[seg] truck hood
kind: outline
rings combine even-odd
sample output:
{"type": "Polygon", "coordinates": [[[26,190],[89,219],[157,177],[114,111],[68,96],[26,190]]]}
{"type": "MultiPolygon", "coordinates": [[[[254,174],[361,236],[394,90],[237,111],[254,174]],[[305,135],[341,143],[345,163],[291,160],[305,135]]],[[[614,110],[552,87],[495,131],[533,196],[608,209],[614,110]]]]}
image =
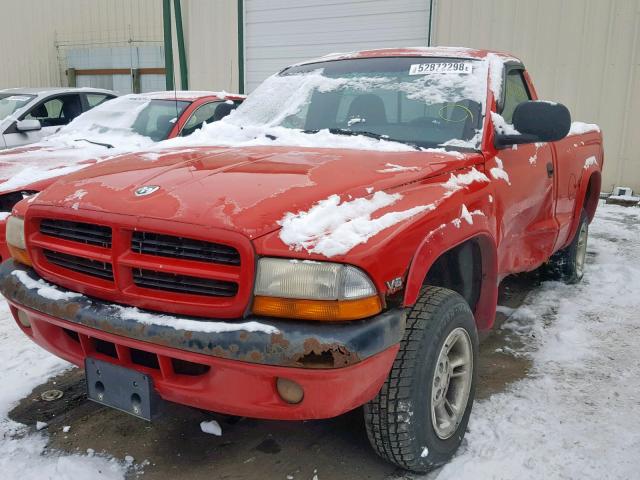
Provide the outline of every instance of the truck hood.
{"type": "Polygon", "coordinates": [[[481,162],[480,153],[462,153],[436,150],[389,152],[320,148],[262,147],[237,148],[218,147],[177,149],[127,155],[85,169],[67,177],[41,193],[34,201],[38,204],[125,214],[138,217],[150,217],[238,231],[252,239],[275,230],[286,213],[305,211],[317,202],[338,193],[343,200],[370,196],[376,191],[383,190],[388,192],[406,184],[420,181],[481,162]]]}

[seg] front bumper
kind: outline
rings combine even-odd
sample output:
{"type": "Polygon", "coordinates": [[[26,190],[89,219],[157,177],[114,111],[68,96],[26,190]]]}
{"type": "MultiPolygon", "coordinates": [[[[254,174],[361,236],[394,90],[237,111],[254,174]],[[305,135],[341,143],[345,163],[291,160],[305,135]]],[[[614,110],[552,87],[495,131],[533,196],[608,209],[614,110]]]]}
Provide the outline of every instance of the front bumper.
{"type": "Polygon", "coordinates": [[[234,322],[184,318],[171,320],[190,320],[223,327],[214,332],[187,330],[157,323],[142,322],[122,314],[122,307],[85,296],[56,300],[64,290],[55,287],[42,289],[32,283],[42,281],[33,270],[10,260],[0,265],[0,291],[8,300],[15,318],[20,309],[28,318],[30,328],[17,323],[30,338],[47,350],[78,365],[83,365],[85,357],[98,358],[148,373],[152,376],[159,394],[167,400],[223,413],[260,418],[287,419],[330,418],[368,402],[381,387],[395,358],[405,325],[405,310],[395,309],[366,320],[337,324],[330,324],[261,318],[249,318],[238,322],[256,321],[263,327],[253,331],[241,328],[233,329],[234,322]],[[276,390],[276,378],[285,378],[297,382],[304,390],[304,400],[296,405],[289,405],[281,399],[276,390]],[[22,272],[22,280],[14,272],[22,272]],[[24,283],[25,274],[31,281],[24,283]]]}

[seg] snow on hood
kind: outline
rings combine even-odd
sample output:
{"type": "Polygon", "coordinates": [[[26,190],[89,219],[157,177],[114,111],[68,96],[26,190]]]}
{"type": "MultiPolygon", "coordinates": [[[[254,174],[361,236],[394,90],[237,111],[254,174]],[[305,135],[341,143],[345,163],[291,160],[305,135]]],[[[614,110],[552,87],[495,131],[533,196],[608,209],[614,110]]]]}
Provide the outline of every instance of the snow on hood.
{"type": "Polygon", "coordinates": [[[469,153],[461,159],[441,152],[366,152],[347,150],[273,147],[231,148],[218,147],[206,149],[175,149],[141,161],[139,155],[124,156],[77,173],[43,191],[32,203],[53,205],[165,219],[234,230],[253,238],[277,229],[286,212],[308,211],[314,204],[335,194],[343,195],[346,200],[369,196],[377,191],[385,191],[407,183],[441,174],[482,161],[480,154],[469,153]],[[158,190],[148,196],[138,197],[133,193],[137,188],[148,185],[159,186],[158,190]],[[396,173],[382,173],[387,163],[408,167],[396,173]]]}
{"type": "Polygon", "coordinates": [[[319,202],[308,211],[302,211],[295,214],[290,212],[278,223],[282,226],[280,238],[283,242],[298,251],[303,249],[309,252],[331,257],[344,254],[383,230],[425,211],[436,209],[432,204],[416,206],[405,210],[388,212],[374,219],[371,218],[372,214],[395,203],[403,197],[400,193],[390,194],[379,190],[370,198],[360,198],[342,202],[337,194],[319,202]]]}

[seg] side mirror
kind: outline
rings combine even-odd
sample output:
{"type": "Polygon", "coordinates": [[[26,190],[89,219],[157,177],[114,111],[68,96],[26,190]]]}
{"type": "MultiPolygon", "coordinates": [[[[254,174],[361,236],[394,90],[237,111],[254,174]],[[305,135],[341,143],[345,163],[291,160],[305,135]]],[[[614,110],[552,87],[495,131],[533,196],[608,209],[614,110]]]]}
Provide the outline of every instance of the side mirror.
{"type": "Polygon", "coordinates": [[[34,131],[38,131],[42,129],[42,126],[39,120],[35,119],[29,119],[25,120],[21,120],[16,122],[16,129],[20,132],[24,133],[34,131]]]}
{"type": "Polygon", "coordinates": [[[571,117],[568,108],[561,104],[542,101],[528,101],[518,104],[513,113],[513,127],[520,133],[507,135],[501,134],[496,134],[495,141],[497,147],[502,148],[517,144],[540,142],[552,142],[564,138],[569,132],[571,125],[571,117]]]}

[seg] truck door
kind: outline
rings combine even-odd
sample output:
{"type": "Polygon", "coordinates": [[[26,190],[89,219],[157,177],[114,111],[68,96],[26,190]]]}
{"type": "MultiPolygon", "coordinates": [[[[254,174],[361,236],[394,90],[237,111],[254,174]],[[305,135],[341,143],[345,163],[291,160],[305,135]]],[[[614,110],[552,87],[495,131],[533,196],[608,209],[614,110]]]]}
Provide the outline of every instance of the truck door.
{"type": "MultiPolygon", "coordinates": [[[[554,216],[554,160],[551,146],[545,143],[519,145],[499,150],[496,156],[488,162],[488,172],[496,188],[496,198],[499,263],[500,272],[512,273],[535,269],[547,260],[552,253],[558,230],[557,223],[554,216]]],[[[498,105],[498,111],[507,123],[512,123],[513,112],[519,103],[535,98],[525,79],[524,70],[520,64],[506,67],[502,101],[498,105]]]]}

